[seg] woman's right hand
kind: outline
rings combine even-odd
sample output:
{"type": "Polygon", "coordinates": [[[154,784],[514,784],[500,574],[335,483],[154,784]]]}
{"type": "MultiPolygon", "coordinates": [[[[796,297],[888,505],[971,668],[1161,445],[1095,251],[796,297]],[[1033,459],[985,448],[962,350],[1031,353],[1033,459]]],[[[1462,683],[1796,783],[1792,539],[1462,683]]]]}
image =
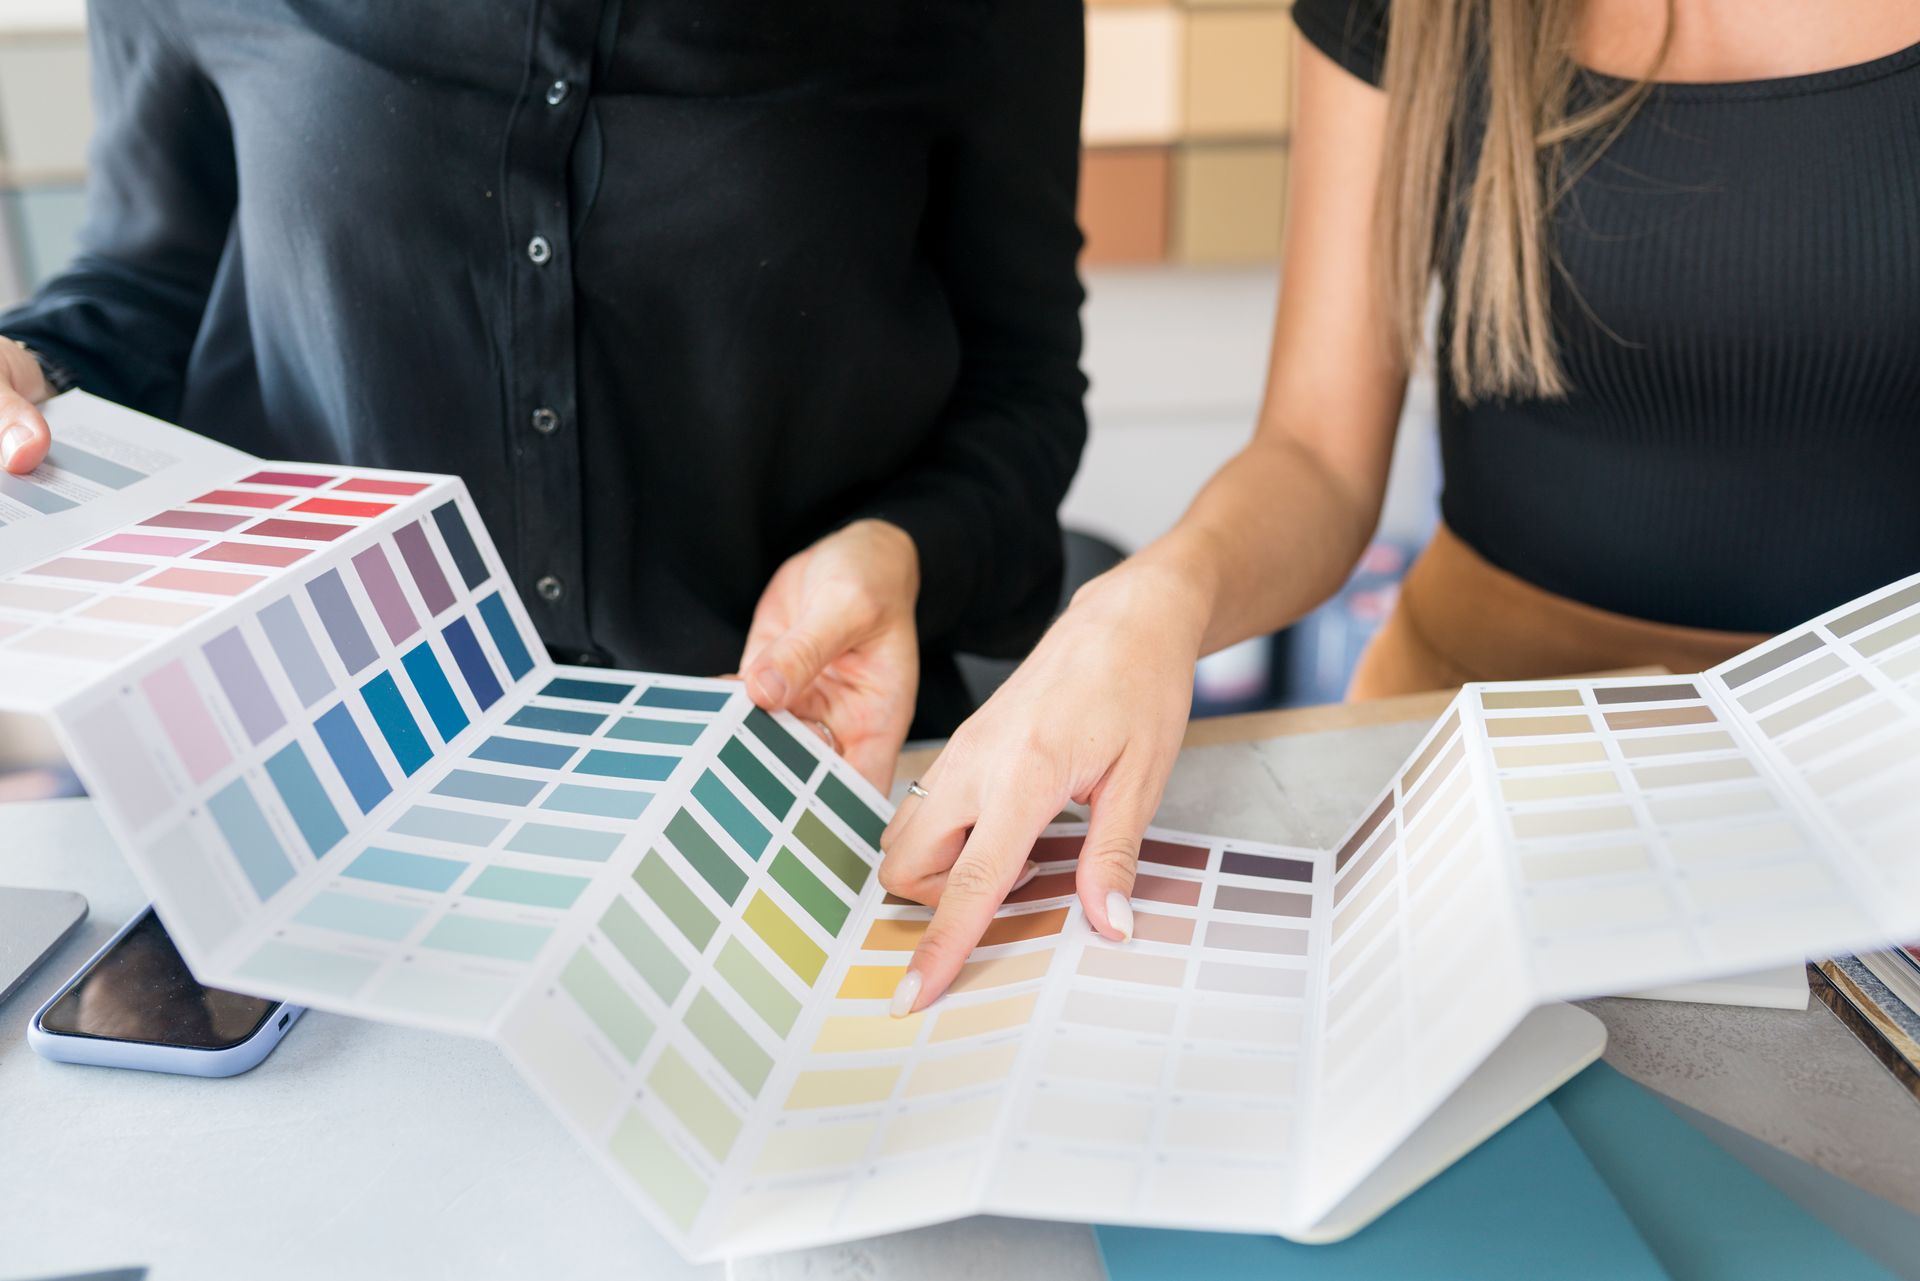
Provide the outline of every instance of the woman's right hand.
{"type": "Polygon", "coordinates": [[[0,467],[12,474],[25,475],[43,462],[51,443],[51,431],[36,404],[50,395],[38,361],[24,346],[10,339],[0,338],[0,467]]]}
{"type": "Polygon", "coordinates": [[[1090,924],[1109,940],[1132,935],[1131,893],[1140,845],[1178,751],[1191,705],[1193,675],[1210,611],[1209,593],[1195,575],[1138,558],[1087,584],[1014,675],[958,730],[920,782],[929,795],[907,798],[882,838],[881,884],[892,893],[937,907],[894,997],[891,1013],[901,1017],[934,1001],[953,981],[1018,877],[1039,833],[1069,801],[1090,805],[1089,831],[1078,860],[1077,891],[1090,924]]]}

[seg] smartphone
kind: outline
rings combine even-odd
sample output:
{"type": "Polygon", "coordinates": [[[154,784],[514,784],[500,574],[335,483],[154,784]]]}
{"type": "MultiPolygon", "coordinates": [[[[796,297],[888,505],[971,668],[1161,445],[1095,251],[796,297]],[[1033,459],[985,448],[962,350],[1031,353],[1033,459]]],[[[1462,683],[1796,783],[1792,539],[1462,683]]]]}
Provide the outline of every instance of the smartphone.
{"type": "Polygon", "coordinates": [[[211,1077],[231,1076],[247,1071],[263,1060],[305,1009],[281,1002],[205,987],[194,978],[150,905],[125,925],[39,1009],[28,1028],[28,1042],[41,1056],[57,1061],[211,1077]]]}

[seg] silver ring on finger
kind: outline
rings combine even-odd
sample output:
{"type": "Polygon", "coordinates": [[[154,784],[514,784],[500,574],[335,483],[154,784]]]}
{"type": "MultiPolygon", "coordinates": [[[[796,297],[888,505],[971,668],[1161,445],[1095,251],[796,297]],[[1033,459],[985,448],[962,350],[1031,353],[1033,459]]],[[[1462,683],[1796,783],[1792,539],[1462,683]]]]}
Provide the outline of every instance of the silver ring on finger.
{"type": "Polygon", "coordinates": [[[906,789],[909,795],[922,799],[928,799],[930,795],[929,791],[920,784],[918,780],[910,781],[906,789]]]}
{"type": "Polygon", "coordinates": [[[820,733],[832,751],[838,755],[841,750],[837,737],[829,724],[823,720],[816,720],[812,723],[820,733]]]}

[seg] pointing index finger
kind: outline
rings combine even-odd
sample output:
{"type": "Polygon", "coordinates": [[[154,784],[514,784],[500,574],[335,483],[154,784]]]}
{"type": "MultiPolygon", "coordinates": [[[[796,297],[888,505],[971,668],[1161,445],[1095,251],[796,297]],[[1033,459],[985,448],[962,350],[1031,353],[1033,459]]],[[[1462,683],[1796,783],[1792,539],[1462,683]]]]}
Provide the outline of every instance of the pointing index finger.
{"type": "Polygon", "coordinates": [[[1026,865],[1026,856],[1053,813],[1052,807],[1003,803],[982,815],[946,876],[937,907],[894,994],[889,1013],[900,1018],[921,1009],[943,994],[957,975],[1026,865]]]}

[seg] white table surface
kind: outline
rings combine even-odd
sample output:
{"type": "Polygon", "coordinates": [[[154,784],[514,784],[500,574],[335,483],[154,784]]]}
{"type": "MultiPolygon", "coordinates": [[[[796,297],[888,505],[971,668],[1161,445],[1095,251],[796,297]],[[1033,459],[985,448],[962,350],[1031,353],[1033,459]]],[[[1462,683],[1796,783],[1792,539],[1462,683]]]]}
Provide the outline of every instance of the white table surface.
{"type": "MultiPolygon", "coordinates": [[[[0,1280],[145,1264],[155,1281],[304,1278],[409,1279],[724,1277],[726,1270],[681,1265],[489,1044],[310,1012],[262,1066],[242,1077],[213,1081],[46,1063],[26,1047],[23,1030],[34,1008],[145,900],[87,801],[0,805],[0,884],[79,889],[93,905],[87,924],[0,1010],[0,1280]]],[[[1638,1079],[1920,1214],[1920,1109],[1820,1005],[1795,1013],[1616,1000],[1587,1003],[1610,1026],[1609,1062],[1638,1079]]],[[[1317,845],[1338,834],[1420,736],[1419,725],[1374,727],[1188,751],[1177,772],[1160,819],[1171,826],[1317,845]]],[[[1051,1281],[1097,1281],[1104,1275],[1088,1229],[1079,1225],[972,1219],[891,1237],[733,1263],[735,1278],[1046,1277],[1051,1281]]]]}

